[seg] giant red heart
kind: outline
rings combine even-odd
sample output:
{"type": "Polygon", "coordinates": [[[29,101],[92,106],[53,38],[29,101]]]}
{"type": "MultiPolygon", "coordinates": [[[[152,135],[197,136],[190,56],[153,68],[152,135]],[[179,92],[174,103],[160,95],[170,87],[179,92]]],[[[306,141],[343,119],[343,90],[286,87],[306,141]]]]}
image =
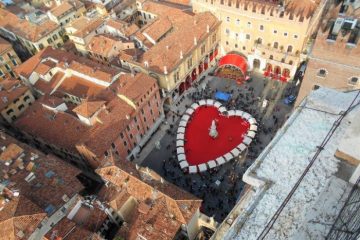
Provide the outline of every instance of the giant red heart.
{"type": "MultiPolygon", "coordinates": [[[[208,104],[204,101],[200,106],[196,106],[194,112],[191,108],[187,113],[191,116],[188,120],[186,117],[186,122],[184,134],[179,137],[180,141],[183,136],[184,142],[185,161],[191,166],[198,166],[223,156],[235,149],[241,144],[248,133],[251,125],[248,120],[234,113],[237,111],[226,111],[223,106],[219,108],[223,111],[218,110],[220,103],[211,100],[213,104],[208,104]],[[209,130],[213,120],[216,122],[216,128],[218,135],[215,139],[209,135],[209,130]],[[218,105],[212,105],[216,103],[218,105]]],[[[239,111],[247,115],[249,120],[251,117],[249,114],[239,111]]],[[[179,158],[179,162],[183,160],[179,158]]],[[[179,129],[180,132],[181,125],[179,129]]]]}

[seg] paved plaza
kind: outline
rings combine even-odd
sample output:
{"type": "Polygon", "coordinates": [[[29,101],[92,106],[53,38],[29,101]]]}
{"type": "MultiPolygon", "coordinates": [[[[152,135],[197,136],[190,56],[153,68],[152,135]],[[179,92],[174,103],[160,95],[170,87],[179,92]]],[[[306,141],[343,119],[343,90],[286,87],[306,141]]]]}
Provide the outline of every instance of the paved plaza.
{"type": "Polygon", "coordinates": [[[154,170],[168,181],[190,192],[204,200],[201,211],[209,216],[213,216],[217,222],[221,222],[231,210],[240,196],[245,184],[242,180],[242,176],[246,170],[271,140],[282,125],[291,111],[293,107],[283,103],[284,97],[289,94],[296,93],[297,89],[292,83],[284,83],[277,81],[266,79],[258,74],[253,74],[251,80],[239,86],[235,81],[222,79],[212,76],[208,76],[199,83],[178,100],[167,114],[163,123],[142,151],[139,156],[134,162],[150,168],[154,170]],[[176,155],[176,136],[177,128],[180,118],[184,112],[192,103],[202,99],[213,99],[216,90],[224,91],[232,94],[232,100],[225,104],[228,109],[237,109],[245,111],[255,117],[258,122],[259,128],[257,135],[249,148],[246,156],[241,159],[235,159],[212,170],[199,174],[189,174],[185,173],[180,169],[176,155]],[[265,98],[268,102],[267,107],[262,106],[265,98]]]}

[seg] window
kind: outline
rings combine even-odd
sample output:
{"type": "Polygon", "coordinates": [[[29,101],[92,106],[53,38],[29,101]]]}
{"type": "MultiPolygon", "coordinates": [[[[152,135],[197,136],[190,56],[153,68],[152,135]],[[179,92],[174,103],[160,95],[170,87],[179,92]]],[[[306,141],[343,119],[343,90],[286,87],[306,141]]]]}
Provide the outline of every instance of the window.
{"type": "Polygon", "coordinates": [[[289,62],[289,65],[292,65],[293,63],[293,61],[291,59],[289,62]]]}
{"type": "Polygon", "coordinates": [[[192,66],[192,57],[190,57],[187,62],[188,69],[190,69],[192,66]]]}
{"type": "Polygon", "coordinates": [[[227,22],[230,22],[230,17],[228,17],[226,18],[227,22]]]}
{"type": "Polygon", "coordinates": [[[237,26],[238,25],[240,24],[240,20],[238,18],[236,21],[237,26]]]}
{"type": "Polygon", "coordinates": [[[264,26],[262,25],[261,24],[259,28],[261,32],[262,31],[264,30],[264,26]]]}
{"type": "Polygon", "coordinates": [[[226,28],[225,32],[227,33],[225,34],[230,34],[230,30],[226,28]]]}
{"type": "Polygon", "coordinates": [[[54,35],[53,38],[54,41],[58,39],[58,36],[56,35],[54,35]]]}
{"type": "Polygon", "coordinates": [[[123,142],[124,146],[127,146],[127,142],[125,141],[123,142]]]}
{"type": "Polygon", "coordinates": [[[0,76],[1,78],[4,74],[2,70],[0,68],[0,76]]]}
{"type": "Polygon", "coordinates": [[[296,40],[298,37],[298,35],[295,34],[294,37],[296,40]]]}
{"type": "Polygon", "coordinates": [[[4,61],[3,57],[1,55],[0,58],[0,62],[4,61]]]}
{"type": "Polygon", "coordinates": [[[52,43],[52,39],[50,38],[48,38],[47,41],[50,45],[52,43]]]}
{"type": "Polygon", "coordinates": [[[205,53],[206,49],[205,43],[201,48],[201,55],[203,55],[205,53]]]}
{"type": "Polygon", "coordinates": [[[216,33],[214,33],[212,37],[212,42],[214,43],[216,40],[216,33]]]}
{"type": "Polygon", "coordinates": [[[115,148],[116,147],[114,143],[112,143],[111,146],[114,150],[115,148]]]}
{"type": "Polygon", "coordinates": [[[124,138],[124,134],[122,133],[120,133],[120,138],[123,139],[124,138]]]}
{"type": "Polygon", "coordinates": [[[235,44],[235,48],[238,48],[238,44],[235,44]]]}
{"type": "Polygon", "coordinates": [[[239,34],[237,33],[236,32],[235,37],[238,38],[239,34]]]}
{"type": "Polygon", "coordinates": [[[318,73],[317,74],[318,77],[326,77],[327,73],[328,72],[324,69],[319,69],[318,73]]]}
{"type": "Polygon", "coordinates": [[[260,38],[258,38],[256,42],[258,44],[262,44],[262,39],[260,38]]]}
{"type": "Polygon", "coordinates": [[[44,47],[44,45],[43,44],[39,44],[39,48],[41,51],[44,47]]]}
{"type": "Polygon", "coordinates": [[[320,86],[318,85],[314,85],[313,88],[313,90],[316,90],[320,88],[320,86]]]}
{"type": "Polygon", "coordinates": [[[278,42],[274,42],[273,46],[276,50],[278,47],[278,42]]]}
{"type": "Polygon", "coordinates": [[[30,97],[29,96],[25,96],[24,99],[24,101],[26,101],[30,99],[30,97]]]}
{"type": "Polygon", "coordinates": [[[229,45],[229,43],[230,42],[226,41],[226,45],[229,45]]]}
{"type": "Polygon", "coordinates": [[[349,83],[352,85],[356,85],[358,83],[359,79],[358,77],[351,77],[349,83]]]}
{"type": "Polygon", "coordinates": [[[273,55],[271,55],[270,54],[269,59],[273,60],[273,55]]]}
{"type": "Polygon", "coordinates": [[[247,25],[248,28],[251,28],[251,22],[248,22],[247,25]]]}
{"type": "Polygon", "coordinates": [[[7,64],[5,64],[6,69],[9,71],[11,70],[10,66],[7,64]]]}
{"type": "Polygon", "coordinates": [[[250,37],[250,34],[246,34],[246,39],[248,40],[252,39],[250,37]]]}
{"type": "Polygon", "coordinates": [[[130,138],[133,139],[133,135],[131,134],[129,134],[130,138]]]}
{"type": "Polygon", "coordinates": [[[14,66],[17,66],[17,63],[15,59],[13,59],[11,60],[14,66]]]}
{"type": "Polygon", "coordinates": [[[244,45],[242,49],[245,51],[246,49],[246,47],[244,45]]]}
{"type": "Polygon", "coordinates": [[[127,127],[127,131],[130,131],[130,127],[128,125],[127,127]]]}
{"type": "Polygon", "coordinates": [[[284,36],[287,37],[288,35],[288,33],[286,32],[284,32],[284,36]]]}
{"type": "Polygon", "coordinates": [[[9,109],[6,113],[8,115],[9,115],[15,111],[13,109],[9,109]]]}
{"type": "Polygon", "coordinates": [[[273,34],[277,34],[277,30],[273,30],[273,34]]]}
{"type": "Polygon", "coordinates": [[[10,55],[12,54],[8,52],[7,54],[9,58],[12,58],[14,56],[10,55]]]}
{"type": "Polygon", "coordinates": [[[287,49],[287,52],[291,53],[293,50],[293,48],[290,44],[287,49]]]}
{"type": "Polygon", "coordinates": [[[134,122],[137,123],[137,119],[138,118],[134,117],[134,122]]]}

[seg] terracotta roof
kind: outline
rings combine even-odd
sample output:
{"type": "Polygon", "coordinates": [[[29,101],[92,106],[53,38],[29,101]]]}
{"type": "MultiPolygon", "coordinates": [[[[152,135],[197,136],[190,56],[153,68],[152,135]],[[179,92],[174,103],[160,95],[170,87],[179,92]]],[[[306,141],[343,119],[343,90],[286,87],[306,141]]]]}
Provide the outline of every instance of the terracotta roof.
{"type": "Polygon", "coordinates": [[[208,36],[207,27],[209,27],[210,31],[220,25],[220,21],[215,16],[209,12],[200,13],[193,16],[184,12],[180,9],[173,8],[157,2],[150,1],[146,1],[143,6],[143,10],[157,14],[159,18],[168,17],[172,24],[173,28],[171,33],[167,34],[164,39],[163,39],[153,46],[136,60],[145,67],[144,62],[148,62],[149,66],[148,68],[163,75],[165,66],[168,72],[170,72],[183,60],[180,57],[180,51],[182,51],[184,57],[191,53],[195,47],[194,43],[196,38],[197,43],[199,44],[208,36]]]}
{"type": "Polygon", "coordinates": [[[75,146],[79,139],[89,128],[88,126],[83,123],[76,117],[68,113],[64,112],[54,112],[50,110],[43,107],[40,99],[25,111],[22,117],[18,118],[14,124],[18,129],[44,141],[46,143],[51,144],[60,148],[64,148],[73,153],[77,153],[75,146]],[[48,128],[44,128],[44,126],[52,126],[48,128]]]}
{"type": "Polygon", "coordinates": [[[102,56],[108,57],[112,57],[110,55],[113,51],[116,55],[116,51],[118,54],[122,49],[122,41],[120,41],[104,35],[97,35],[92,38],[87,46],[87,48],[90,52],[98,54],[102,56]]]}
{"type": "Polygon", "coordinates": [[[100,93],[105,87],[94,83],[87,80],[83,78],[76,76],[72,76],[64,79],[62,82],[58,87],[56,91],[58,92],[72,94],[70,95],[76,96],[82,99],[88,98],[89,97],[93,97],[100,93]]]}
{"type": "Polygon", "coordinates": [[[157,19],[152,23],[147,25],[147,26],[143,31],[143,33],[149,35],[153,40],[157,42],[158,40],[168,32],[171,30],[172,26],[172,24],[168,17],[162,17],[158,19],[157,19]]]}
{"type": "Polygon", "coordinates": [[[76,29],[74,33],[71,34],[75,36],[78,37],[83,38],[90,34],[90,33],[94,31],[104,23],[104,20],[100,18],[90,18],[83,16],[82,16],[79,18],[74,20],[69,24],[65,27],[71,27],[75,29],[76,29]]]}
{"type": "Polygon", "coordinates": [[[2,152],[0,156],[1,160],[8,159],[13,160],[6,165],[4,161],[0,161],[0,179],[3,179],[6,187],[10,190],[19,192],[20,196],[24,196],[33,202],[45,212],[51,214],[50,210],[57,210],[65,204],[63,197],[65,195],[69,198],[80,192],[84,188],[80,181],[75,177],[82,172],[74,167],[66,163],[62,160],[52,155],[47,155],[27,145],[20,142],[6,134],[1,133],[0,144],[2,147],[6,147],[2,152]],[[34,179],[30,180],[29,173],[33,174],[34,179]]]}
{"type": "Polygon", "coordinates": [[[17,80],[3,80],[0,84],[1,89],[0,90],[0,111],[4,110],[4,109],[16,99],[20,97],[26,93],[28,91],[30,91],[29,88],[21,84],[21,82],[17,80]]]}
{"type": "Polygon", "coordinates": [[[170,183],[161,179],[161,177],[151,170],[143,168],[136,168],[133,163],[119,159],[117,166],[103,167],[95,171],[105,180],[116,186],[109,189],[115,195],[114,187],[118,192],[117,197],[113,197],[109,203],[114,207],[120,207],[126,200],[130,196],[136,199],[139,203],[135,211],[131,212],[132,220],[128,222],[127,226],[120,229],[119,235],[128,239],[132,239],[139,234],[149,239],[173,239],[173,238],[182,224],[187,224],[195,213],[199,208],[201,204],[201,200],[170,183]]]}
{"type": "Polygon", "coordinates": [[[65,1],[60,4],[60,5],[55,7],[50,10],[51,14],[52,14],[56,17],[61,17],[65,14],[70,12],[71,11],[75,11],[80,8],[84,6],[85,5],[81,2],[77,0],[73,0],[71,1],[65,1]]]}
{"type": "Polygon", "coordinates": [[[19,36],[32,42],[36,42],[41,39],[44,38],[49,34],[60,27],[55,23],[49,20],[47,20],[39,24],[35,24],[25,20],[19,18],[15,15],[5,10],[0,8],[0,27],[2,27],[18,36],[19,36]]]}
{"type": "Polygon", "coordinates": [[[37,227],[40,223],[46,216],[45,212],[31,201],[25,197],[22,196],[11,199],[0,212],[0,236],[5,239],[27,239],[37,227]]]}
{"type": "Polygon", "coordinates": [[[139,27],[135,24],[130,24],[126,22],[120,20],[110,19],[108,21],[107,19],[106,25],[107,25],[114,28],[119,30],[121,32],[127,37],[129,37],[136,33],[139,29],[139,27]]]}
{"type": "Polygon", "coordinates": [[[104,239],[102,238],[97,234],[84,228],[81,226],[76,225],[76,223],[72,221],[65,217],[57,223],[49,232],[45,235],[44,240],[55,240],[58,238],[63,239],[78,240],[76,239],[96,240],[100,240],[104,239]]]}
{"type": "Polygon", "coordinates": [[[9,42],[4,39],[0,37],[0,55],[1,55],[6,51],[7,51],[12,48],[12,46],[9,42]]]}
{"type": "Polygon", "coordinates": [[[321,1],[322,0],[300,0],[302,1],[295,0],[291,0],[286,4],[285,9],[286,12],[289,12],[297,16],[303,16],[307,18],[311,17],[316,10],[319,5],[321,1]]]}
{"type": "Polygon", "coordinates": [[[79,105],[75,108],[72,111],[78,114],[87,118],[91,117],[91,116],[99,110],[105,103],[105,101],[85,101],[79,105]]]}
{"type": "Polygon", "coordinates": [[[64,77],[64,73],[60,72],[57,72],[51,79],[51,81],[47,81],[41,78],[33,85],[35,89],[43,93],[44,94],[50,94],[52,91],[58,84],[62,79],[64,77]]]}
{"type": "Polygon", "coordinates": [[[28,79],[32,73],[41,65],[40,69],[42,73],[44,68],[48,71],[47,66],[52,67],[54,62],[51,58],[57,61],[56,66],[64,70],[71,69],[75,71],[83,74],[100,80],[109,83],[111,82],[114,76],[120,73],[120,70],[101,64],[86,58],[75,55],[75,54],[58,49],[54,49],[51,47],[47,47],[20,65],[15,69],[16,73],[28,79]]]}

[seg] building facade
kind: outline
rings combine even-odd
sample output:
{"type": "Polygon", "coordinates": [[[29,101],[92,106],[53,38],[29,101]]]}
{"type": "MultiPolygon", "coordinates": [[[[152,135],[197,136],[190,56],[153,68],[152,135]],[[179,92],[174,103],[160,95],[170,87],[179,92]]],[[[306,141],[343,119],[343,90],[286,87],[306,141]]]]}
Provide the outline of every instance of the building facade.
{"type": "Polygon", "coordinates": [[[0,102],[1,122],[7,126],[17,119],[35,100],[30,88],[24,85],[18,80],[11,80],[7,79],[0,82],[0,102]]]}
{"type": "Polygon", "coordinates": [[[291,0],[281,1],[245,1],[223,0],[194,0],[192,4],[194,13],[209,11],[216,15],[222,22],[220,39],[223,53],[227,53],[233,51],[241,53],[247,57],[248,63],[250,70],[258,71],[277,80],[288,81],[293,77],[300,63],[305,60],[307,52],[308,42],[312,34],[316,30],[327,1],[323,0],[313,1],[308,0],[302,1],[291,0]]]}
{"type": "Polygon", "coordinates": [[[306,71],[303,79],[296,103],[298,106],[301,102],[311,90],[321,87],[328,87],[340,90],[351,90],[360,88],[360,52],[359,48],[360,44],[360,33],[359,29],[360,25],[359,20],[360,6],[355,3],[346,2],[336,5],[334,4],[324,19],[322,27],[318,34],[308,60],[306,71]]]}
{"type": "Polygon", "coordinates": [[[2,80],[6,78],[11,77],[15,78],[16,76],[13,70],[17,65],[21,64],[21,61],[12,47],[12,45],[8,42],[2,38],[0,36],[0,80],[2,80]]]}
{"type": "Polygon", "coordinates": [[[30,21],[31,20],[23,19],[4,9],[0,9],[0,35],[7,39],[15,44],[21,44],[24,50],[33,55],[48,46],[60,47],[64,44],[63,38],[65,31],[57,24],[49,19],[45,19],[35,23],[30,21]]]}

